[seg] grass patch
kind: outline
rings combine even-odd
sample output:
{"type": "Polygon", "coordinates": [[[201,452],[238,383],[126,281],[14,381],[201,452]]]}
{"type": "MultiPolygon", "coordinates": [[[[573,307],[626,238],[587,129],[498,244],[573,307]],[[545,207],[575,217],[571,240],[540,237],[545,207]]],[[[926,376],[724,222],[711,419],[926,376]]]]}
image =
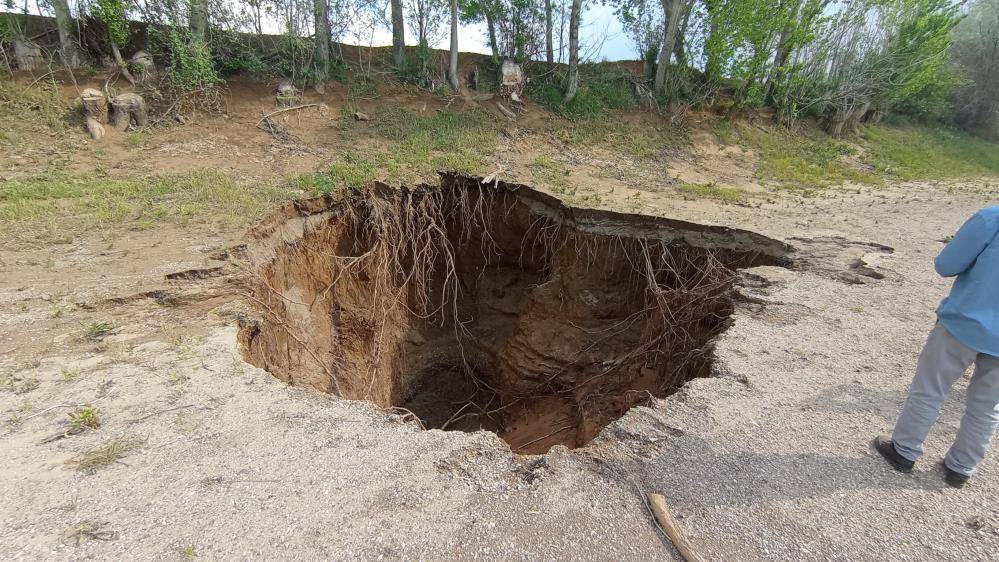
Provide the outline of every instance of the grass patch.
{"type": "Polygon", "coordinates": [[[865,159],[879,171],[904,180],[968,178],[988,176],[992,177],[999,176],[999,145],[951,129],[918,127],[913,125],[899,126],[867,126],[862,133],[866,150],[865,159]]]}
{"type": "Polygon", "coordinates": [[[618,117],[608,114],[601,114],[595,116],[572,118],[553,117],[548,120],[547,126],[548,132],[565,144],[584,147],[599,146],[634,157],[642,161],[652,161],[660,159],[667,151],[676,150],[690,146],[691,142],[688,130],[682,127],[662,128],[638,127],[618,117]]]}
{"type": "Polygon", "coordinates": [[[325,171],[294,178],[290,183],[297,188],[315,192],[326,192],[346,188],[357,188],[377,179],[399,184],[435,180],[437,170],[452,170],[468,173],[485,173],[495,149],[501,124],[492,116],[481,110],[441,112],[430,115],[421,115],[407,109],[395,106],[384,106],[373,115],[370,121],[358,121],[349,115],[342,116],[339,127],[342,136],[351,147],[325,171]]]}
{"type": "Polygon", "coordinates": [[[114,438],[91,450],[85,452],[68,461],[80,471],[90,472],[117,462],[131,452],[141,446],[143,441],[136,437],[123,435],[114,438]]]}
{"type": "Polygon", "coordinates": [[[121,227],[146,228],[163,221],[202,222],[225,227],[242,226],[256,218],[274,201],[283,197],[282,191],[272,186],[244,184],[223,173],[212,170],[202,170],[180,175],[168,175],[145,177],[113,177],[98,173],[76,174],[58,170],[41,174],[8,180],[0,193],[0,231],[15,231],[19,236],[36,237],[46,230],[50,235],[63,237],[84,229],[121,227]]]}
{"type": "Polygon", "coordinates": [[[884,181],[882,175],[863,170],[846,158],[858,155],[855,147],[845,142],[834,139],[819,130],[800,133],[778,129],[768,132],[753,127],[735,124],[729,129],[725,126],[714,128],[719,138],[730,138],[739,144],[755,150],[759,154],[760,162],[756,172],[756,177],[765,182],[772,182],[786,188],[808,190],[840,186],[847,182],[880,185],[884,181]]]}
{"type": "Polygon", "coordinates": [[[732,203],[739,202],[744,199],[744,193],[740,188],[720,186],[713,182],[705,184],[700,184],[680,183],[675,186],[676,190],[683,194],[697,198],[706,198],[719,200],[732,203]]]}

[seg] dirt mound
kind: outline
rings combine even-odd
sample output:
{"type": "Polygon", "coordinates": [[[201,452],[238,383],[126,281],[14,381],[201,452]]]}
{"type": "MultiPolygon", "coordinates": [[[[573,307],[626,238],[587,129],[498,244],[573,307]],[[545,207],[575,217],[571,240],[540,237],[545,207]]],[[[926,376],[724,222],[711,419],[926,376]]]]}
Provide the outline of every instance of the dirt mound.
{"type": "Polygon", "coordinates": [[[789,246],[752,232],[652,217],[567,207],[558,200],[527,187],[445,173],[440,186],[394,189],[378,183],[364,190],[293,202],[256,230],[248,251],[257,283],[252,298],[261,310],[261,317],[243,321],[240,337],[247,359],[284,380],[415,414],[427,428],[496,431],[517,452],[541,452],[558,443],[573,447],[585,444],[610,422],[650,396],[666,396],[690,379],[711,374],[711,340],[726,327],[732,306],[729,294],[737,268],[788,263],[789,246]]]}

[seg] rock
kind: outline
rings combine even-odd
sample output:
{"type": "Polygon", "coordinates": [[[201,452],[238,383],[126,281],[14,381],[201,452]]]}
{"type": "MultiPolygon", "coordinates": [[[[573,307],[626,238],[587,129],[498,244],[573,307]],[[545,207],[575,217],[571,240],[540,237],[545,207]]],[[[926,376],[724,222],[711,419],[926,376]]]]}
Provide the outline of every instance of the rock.
{"type": "Polygon", "coordinates": [[[354,116],[356,120],[361,121],[369,121],[370,117],[366,114],[362,112],[359,111],[354,113],[354,116]]]}
{"type": "Polygon", "coordinates": [[[293,105],[300,100],[300,92],[296,89],[292,80],[285,78],[280,81],[275,89],[275,93],[277,104],[281,106],[293,105]]]}

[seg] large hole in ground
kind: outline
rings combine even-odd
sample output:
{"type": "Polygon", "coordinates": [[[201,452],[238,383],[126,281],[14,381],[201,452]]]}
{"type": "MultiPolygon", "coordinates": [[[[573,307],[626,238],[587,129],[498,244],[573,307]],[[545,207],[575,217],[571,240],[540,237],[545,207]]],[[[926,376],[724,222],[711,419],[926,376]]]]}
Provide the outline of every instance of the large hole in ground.
{"type": "Polygon", "coordinates": [[[737,268],[788,263],[789,246],[752,232],[659,218],[569,207],[549,196],[523,186],[444,173],[440,187],[393,189],[378,183],[366,189],[291,203],[256,230],[248,252],[256,275],[252,299],[261,311],[260,318],[244,321],[239,336],[248,360],[288,382],[411,412],[429,429],[496,431],[518,453],[541,453],[557,443],[576,448],[590,441],[606,425],[651,396],[665,397],[693,378],[711,374],[712,340],[727,327],[732,309],[730,294],[737,268]]]}

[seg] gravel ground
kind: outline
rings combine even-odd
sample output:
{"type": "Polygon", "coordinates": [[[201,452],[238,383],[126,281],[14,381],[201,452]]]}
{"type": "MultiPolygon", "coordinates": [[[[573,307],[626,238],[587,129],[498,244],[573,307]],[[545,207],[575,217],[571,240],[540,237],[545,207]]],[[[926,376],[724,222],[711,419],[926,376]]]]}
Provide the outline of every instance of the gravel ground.
{"type": "Polygon", "coordinates": [[[824,272],[761,268],[751,272],[769,283],[742,290],[751,297],[737,309],[734,326],[720,338],[714,378],[695,380],[673,397],[631,411],[587,447],[573,451],[558,447],[539,457],[516,457],[494,434],[423,431],[369,405],[288,387],[238,358],[230,302],[208,313],[196,306],[173,308],[135,301],[113,309],[75,309],[57,320],[43,291],[68,279],[79,301],[136,291],[166,270],[203,262],[205,240],[172,238],[163,232],[129,234],[130,255],[100,255],[98,240],[50,249],[55,266],[34,263],[29,251],[0,253],[0,368],[13,386],[0,393],[2,416],[0,484],[0,559],[507,559],[672,560],[677,554],[654,528],[640,492],[661,491],[699,547],[713,559],[986,560],[999,558],[999,462],[993,450],[967,489],[947,489],[936,465],[956,432],[966,381],[959,383],[927,445],[927,455],[911,476],[892,472],[868,447],[873,436],[890,430],[946,282],[934,276],[931,260],[946,238],[976,209],[996,201],[995,191],[946,190],[944,186],[906,185],[818,199],[781,198],[757,208],[646,198],[646,210],[679,218],[739,226],[780,238],[837,236],[895,247],[894,254],[873,253],[866,260],[886,278],[869,284],[847,284],[824,272]],[[121,460],[88,475],[65,464],[81,453],[121,435],[143,440],[121,460]],[[67,404],[92,402],[102,410],[102,428],[43,444],[39,441],[65,425],[67,404]],[[114,316],[116,331],[100,346],[67,337],[103,314],[114,316]]]}

